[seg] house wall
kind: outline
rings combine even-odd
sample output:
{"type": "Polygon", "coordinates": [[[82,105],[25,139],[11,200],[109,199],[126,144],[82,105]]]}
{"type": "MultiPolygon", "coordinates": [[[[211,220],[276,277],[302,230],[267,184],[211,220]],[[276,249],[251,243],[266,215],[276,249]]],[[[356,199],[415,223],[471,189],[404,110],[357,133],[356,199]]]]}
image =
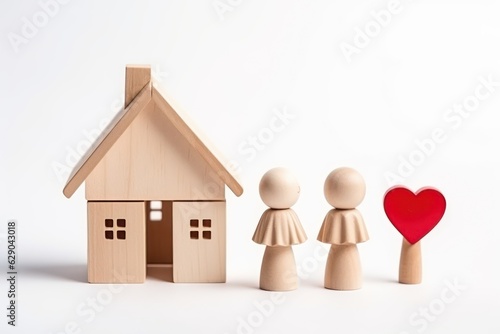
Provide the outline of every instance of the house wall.
{"type": "Polygon", "coordinates": [[[86,180],[85,184],[87,200],[179,200],[225,200],[225,185],[217,175],[201,156],[184,138],[167,119],[161,111],[151,102],[145,111],[140,113],[130,126],[108,152],[95,168],[86,180]]]}
{"type": "Polygon", "coordinates": [[[88,212],[88,282],[93,283],[140,283],[144,282],[146,275],[145,217],[145,202],[88,202],[87,206],[88,212]]]}
{"type": "Polygon", "coordinates": [[[173,278],[174,282],[226,282],[226,204],[223,200],[219,202],[173,202],[173,278]]]}

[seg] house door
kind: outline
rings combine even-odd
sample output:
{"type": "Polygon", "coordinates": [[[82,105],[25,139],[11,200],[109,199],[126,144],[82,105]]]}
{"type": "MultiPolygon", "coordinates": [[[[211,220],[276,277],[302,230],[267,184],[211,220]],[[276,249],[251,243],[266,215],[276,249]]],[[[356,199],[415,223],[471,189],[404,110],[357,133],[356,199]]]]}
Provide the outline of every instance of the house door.
{"type": "Polygon", "coordinates": [[[172,251],[172,201],[146,201],[146,223],[147,265],[172,265],[173,258],[172,251]]]}

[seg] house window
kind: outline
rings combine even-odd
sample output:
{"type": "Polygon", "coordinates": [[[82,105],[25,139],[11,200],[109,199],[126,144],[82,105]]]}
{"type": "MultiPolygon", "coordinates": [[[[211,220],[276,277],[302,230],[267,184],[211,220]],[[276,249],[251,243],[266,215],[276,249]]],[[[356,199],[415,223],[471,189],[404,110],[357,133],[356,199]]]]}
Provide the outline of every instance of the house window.
{"type": "Polygon", "coordinates": [[[212,220],[210,219],[202,219],[200,225],[200,219],[192,219],[189,221],[190,233],[190,239],[198,240],[199,239],[211,240],[211,234],[212,220]],[[201,239],[200,237],[201,234],[201,239]]]}
{"type": "Polygon", "coordinates": [[[105,239],[112,240],[114,240],[115,233],[113,232],[116,232],[116,239],[121,240],[126,240],[126,231],[124,230],[126,227],[126,219],[121,218],[116,220],[116,227],[113,219],[105,219],[104,224],[105,222],[105,239]]]}
{"type": "Polygon", "coordinates": [[[127,227],[126,226],[126,220],[124,219],[117,219],[117,226],[123,228],[127,227]]]}
{"type": "Polygon", "coordinates": [[[151,201],[149,206],[150,206],[149,216],[150,220],[150,221],[159,222],[162,220],[162,202],[160,201],[151,201]]]}
{"type": "Polygon", "coordinates": [[[112,228],[113,226],[113,220],[111,219],[105,219],[105,227],[108,228],[112,228]]]}

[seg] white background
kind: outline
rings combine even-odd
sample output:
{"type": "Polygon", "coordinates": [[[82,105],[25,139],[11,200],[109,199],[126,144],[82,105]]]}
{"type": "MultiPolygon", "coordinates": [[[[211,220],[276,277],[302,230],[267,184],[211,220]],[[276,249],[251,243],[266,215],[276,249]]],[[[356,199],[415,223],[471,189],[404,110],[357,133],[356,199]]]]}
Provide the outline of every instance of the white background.
{"type": "Polygon", "coordinates": [[[2,273],[0,279],[0,333],[315,333],[499,333],[499,324],[498,217],[497,206],[500,85],[481,101],[473,98],[481,77],[500,82],[500,3],[492,1],[401,1],[398,10],[381,29],[371,13],[387,9],[389,1],[229,1],[72,1],[61,5],[45,23],[41,5],[36,1],[2,1],[0,8],[0,134],[0,262],[5,273],[7,219],[18,220],[19,273],[18,328],[6,326],[7,284],[2,273]],[[72,155],[117,109],[123,103],[124,67],[128,63],[151,64],[157,80],[185,109],[224,154],[239,163],[239,175],[246,192],[239,198],[228,192],[228,283],[216,285],[181,285],[149,280],[144,285],[128,285],[119,290],[86,283],[86,205],[82,188],[68,201],[61,192],[69,172],[54,167],[70,166],[72,155]],[[302,279],[300,289],[277,296],[257,289],[263,247],[250,241],[259,217],[266,208],[258,196],[258,182],[264,171],[279,165],[291,168],[300,180],[302,194],[295,208],[310,239],[304,244],[293,247],[302,279]],[[358,169],[366,177],[367,195],[360,207],[372,240],[359,245],[364,277],[363,289],[351,292],[330,291],[322,288],[326,246],[315,240],[328,206],[323,196],[323,180],[333,168],[344,165],[358,169]],[[398,181],[415,190],[428,184],[442,190],[448,201],[447,213],[439,225],[423,240],[424,282],[416,287],[396,283],[401,237],[386,219],[382,206],[383,193],[388,189],[387,172],[397,173],[402,160],[411,157],[418,163],[398,181]],[[437,127],[443,129],[446,139],[424,157],[415,143],[430,137],[437,127]],[[270,139],[266,129],[277,111],[286,110],[295,117],[270,139]],[[445,119],[449,109],[466,102],[480,101],[464,119],[445,119]],[[25,22],[33,19],[43,26],[16,47],[8,39],[22,35],[25,22]],[[254,155],[241,150],[250,147],[249,136],[260,135],[266,141],[254,155]],[[340,47],[357,44],[357,52],[346,58],[340,47]],[[368,28],[372,37],[363,40],[358,31],[368,28]],[[232,10],[221,13],[213,5],[227,5],[232,10]],[[456,283],[463,287],[454,294],[447,286],[456,283]],[[96,298],[96,312],[89,305],[96,298]],[[263,312],[256,304],[267,306],[263,312]]]}

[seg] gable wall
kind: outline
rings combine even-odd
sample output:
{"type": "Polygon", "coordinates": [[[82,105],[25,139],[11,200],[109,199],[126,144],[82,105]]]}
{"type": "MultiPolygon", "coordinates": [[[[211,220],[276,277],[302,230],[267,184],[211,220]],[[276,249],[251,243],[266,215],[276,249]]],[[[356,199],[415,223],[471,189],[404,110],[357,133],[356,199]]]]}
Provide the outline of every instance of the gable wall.
{"type": "Polygon", "coordinates": [[[145,110],[139,114],[130,126],[103,158],[85,181],[86,196],[87,200],[224,200],[225,185],[205,161],[170,123],[160,110],[151,102],[145,110]]]}

